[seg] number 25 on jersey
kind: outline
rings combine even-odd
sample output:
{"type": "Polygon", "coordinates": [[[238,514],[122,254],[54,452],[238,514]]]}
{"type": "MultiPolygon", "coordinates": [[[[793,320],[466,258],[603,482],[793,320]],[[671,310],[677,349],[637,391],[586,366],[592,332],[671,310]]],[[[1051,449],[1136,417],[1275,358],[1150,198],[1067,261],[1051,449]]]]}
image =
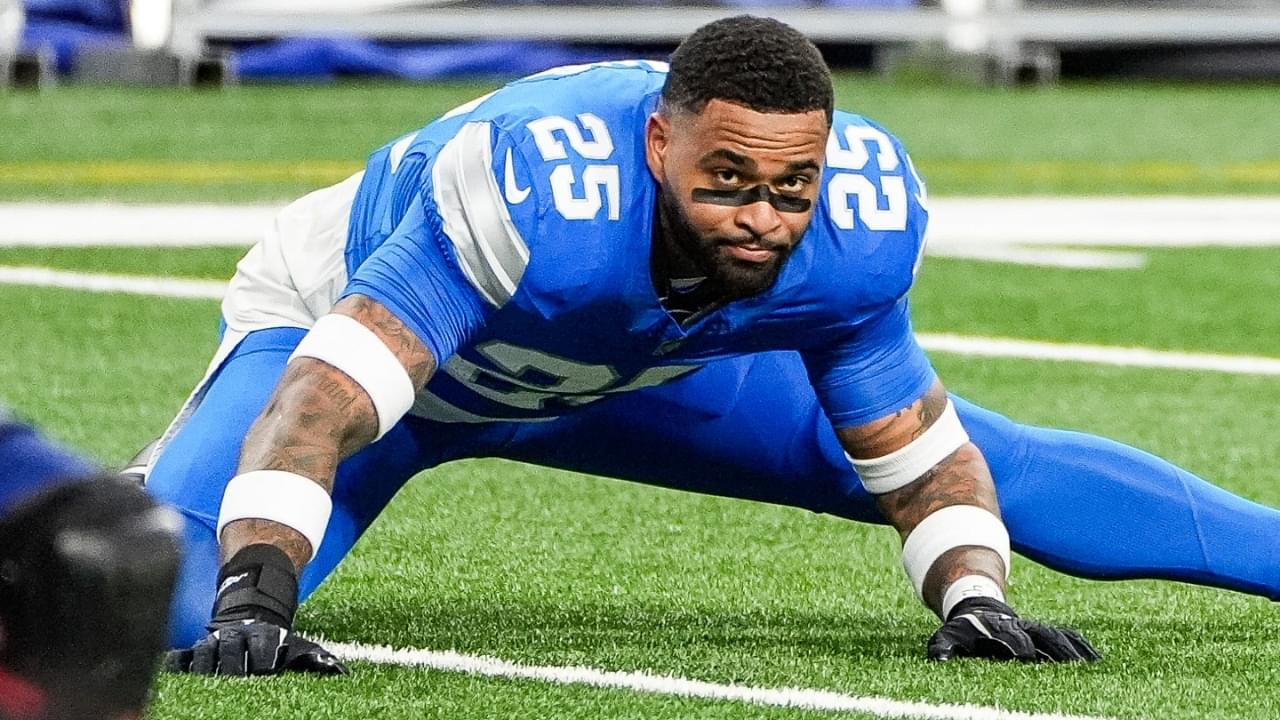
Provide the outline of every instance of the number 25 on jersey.
{"type": "Polygon", "coordinates": [[[908,217],[908,206],[903,165],[889,137],[874,127],[863,125],[846,125],[842,132],[834,131],[829,136],[825,161],[831,169],[852,172],[838,172],[832,176],[827,186],[828,200],[833,223],[841,229],[854,230],[859,219],[867,229],[875,231],[900,231],[906,228],[908,217]],[[877,170],[879,186],[865,173],[872,162],[877,170]],[[868,151],[868,144],[874,144],[876,151],[874,155],[868,151]],[[886,207],[881,207],[881,195],[886,207]]]}
{"type": "Polygon", "coordinates": [[[580,113],[575,121],[561,116],[549,116],[527,123],[543,161],[557,163],[551,171],[550,180],[555,207],[562,216],[570,220],[591,220],[598,216],[603,205],[609,220],[618,220],[620,211],[620,180],[618,165],[594,162],[586,164],[581,173],[581,197],[574,192],[579,182],[569,158],[566,142],[574,154],[586,160],[605,161],[611,157],[614,147],[608,128],[602,119],[592,113],[580,113]]]}

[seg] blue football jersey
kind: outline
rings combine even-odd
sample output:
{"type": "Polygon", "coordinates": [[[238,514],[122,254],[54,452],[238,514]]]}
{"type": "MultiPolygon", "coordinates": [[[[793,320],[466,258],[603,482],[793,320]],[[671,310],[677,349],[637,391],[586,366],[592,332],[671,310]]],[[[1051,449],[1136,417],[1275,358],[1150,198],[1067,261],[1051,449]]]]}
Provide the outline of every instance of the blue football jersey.
{"type": "Polygon", "coordinates": [[[911,333],[906,297],[921,255],[927,218],[923,187],[898,141],[857,114],[837,113],[829,139],[821,195],[810,226],[770,291],[725,305],[684,328],[666,312],[652,284],[650,262],[658,188],[645,163],[644,122],[656,109],[667,67],[660,62],[634,61],[561,68],[518,80],[374,152],[352,208],[346,257],[350,280],[344,294],[364,294],[384,304],[420,337],[441,365],[420,396],[412,414],[450,422],[548,419],[615,394],[680,379],[711,360],[770,350],[798,351],[835,426],[864,423],[912,403],[930,386],[935,374],[911,333]]]}

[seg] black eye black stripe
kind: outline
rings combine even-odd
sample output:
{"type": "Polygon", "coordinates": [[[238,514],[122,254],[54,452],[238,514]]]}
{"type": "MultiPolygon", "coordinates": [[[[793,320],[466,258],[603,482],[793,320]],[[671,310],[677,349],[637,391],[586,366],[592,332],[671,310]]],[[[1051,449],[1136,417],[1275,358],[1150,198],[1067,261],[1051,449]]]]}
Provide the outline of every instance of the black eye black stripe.
{"type": "Polygon", "coordinates": [[[719,190],[696,188],[692,190],[692,201],[727,206],[743,206],[758,202],[768,202],[772,207],[780,212],[796,213],[809,211],[811,204],[809,199],[786,196],[775,193],[767,185],[761,184],[750,188],[738,190],[719,190]]]}

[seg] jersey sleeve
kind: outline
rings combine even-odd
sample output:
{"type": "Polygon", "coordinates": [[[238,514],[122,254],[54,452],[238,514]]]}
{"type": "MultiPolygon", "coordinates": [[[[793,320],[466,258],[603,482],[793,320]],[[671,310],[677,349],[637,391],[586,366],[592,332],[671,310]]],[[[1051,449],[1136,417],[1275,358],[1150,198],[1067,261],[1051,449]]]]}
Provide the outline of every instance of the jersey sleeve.
{"type": "Polygon", "coordinates": [[[900,142],[887,131],[862,117],[839,112],[828,147],[828,217],[825,227],[845,260],[823,280],[830,284],[829,296],[844,318],[821,334],[821,341],[802,353],[813,385],[833,425],[844,427],[865,423],[900,410],[922,397],[937,377],[912,331],[907,296],[923,257],[928,217],[925,188],[900,142]]]}
{"type": "Polygon", "coordinates": [[[816,350],[802,352],[812,384],[832,424],[839,428],[866,423],[908,406],[923,396],[936,379],[936,373],[912,332],[907,298],[903,297],[877,312],[855,328],[843,339],[816,350]]]}
{"type": "Polygon", "coordinates": [[[533,191],[531,183],[514,193],[511,188],[519,188],[518,174],[528,177],[528,168],[513,150],[512,140],[489,122],[467,122],[442,146],[423,176],[422,187],[392,234],[355,270],[343,295],[362,294],[380,302],[413,330],[441,365],[515,295],[530,259],[524,238],[538,221],[537,198],[524,202],[533,191]],[[509,202],[512,193],[520,202],[509,202]],[[505,181],[507,193],[499,186],[505,181]]]}

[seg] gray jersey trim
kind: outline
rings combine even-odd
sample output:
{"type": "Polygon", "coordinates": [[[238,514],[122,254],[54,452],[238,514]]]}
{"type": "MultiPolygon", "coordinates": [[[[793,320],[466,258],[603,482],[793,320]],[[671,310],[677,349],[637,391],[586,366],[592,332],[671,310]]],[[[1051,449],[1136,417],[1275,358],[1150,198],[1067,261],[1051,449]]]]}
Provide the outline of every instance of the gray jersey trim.
{"type": "Polygon", "coordinates": [[[446,234],[452,243],[466,277],[487,302],[500,308],[513,296],[529,261],[528,247],[512,222],[492,168],[491,124],[487,122],[466,123],[441,151],[432,171],[434,200],[446,234]]]}

